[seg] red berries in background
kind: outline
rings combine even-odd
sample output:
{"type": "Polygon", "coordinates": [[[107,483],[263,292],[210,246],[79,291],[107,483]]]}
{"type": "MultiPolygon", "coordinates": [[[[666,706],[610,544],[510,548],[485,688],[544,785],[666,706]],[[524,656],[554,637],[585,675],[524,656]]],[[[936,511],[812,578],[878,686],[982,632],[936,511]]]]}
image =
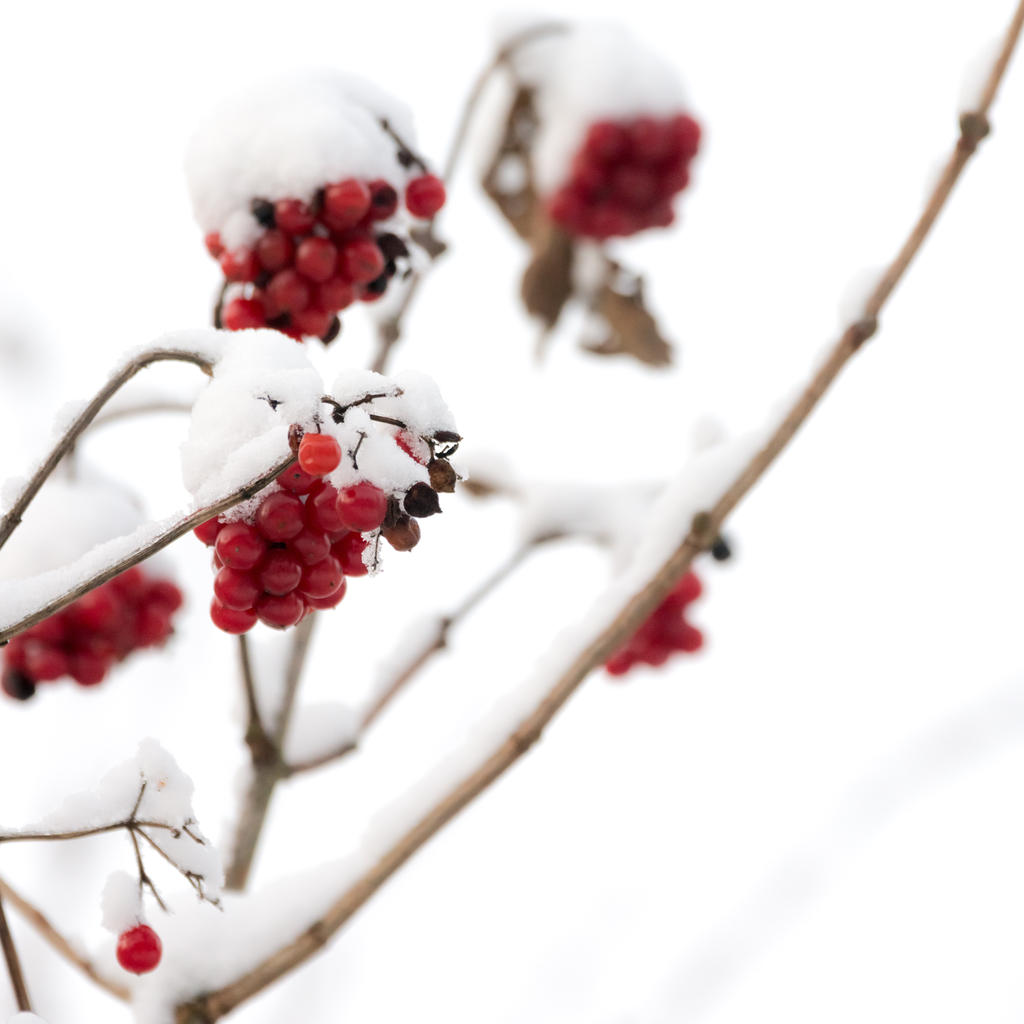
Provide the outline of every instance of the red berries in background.
{"type": "Polygon", "coordinates": [[[569,178],[548,200],[548,211],[551,217],[571,234],[600,239],[630,235],[647,228],[668,226],[675,219],[670,200],[689,182],[689,165],[699,146],[701,128],[690,116],[680,114],[674,117],[661,119],[642,117],[629,121],[603,121],[592,124],[584,141],[573,161],[569,178]]]}
{"type": "MultiPolygon", "coordinates": [[[[227,250],[217,231],[204,237],[208,252],[219,261],[226,281],[236,286],[228,291],[217,322],[229,331],[271,326],[297,339],[319,337],[328,343],[338,332],[336,315],[355,301],[371,302],[380,300],[398,269],[397,260],[408,256],[407,238],[399,238],[394,225],[382,233],[375,225],[396,215],[401,198],[398,188],[384,178],[370,181],[348,178],[326,185],[308,202],[292,197],[253,200],[251,210],[262,232],[251,246],[227,250]]],[[[446,201],[442,180],[428,173],[410,179],[404,191],[404,203],[412,217],[433,218],[446,201]]]]}
{"type": "Polygon", "coordinates": [[[623,676],[638,663],[657,667],[664,664],[673,653],[694,653],[703,646],[703,637],[700,631],[686,620],[686,607],[700,596],[703,589],[698,578],[691,570],[683,576],[669,595],[642,625],[628,642],[605,663],[605,669],[611,676],[623,676]]]}
{"type": "Polygon", "coordinates": [[[135,566],[85,595],[65,608],[13,638],[3,649],[2,689],[12,698],[24,700],[34,695],[36,684],[69,676],[81,686],[96,685],[104,679],[110,668],[135,650],[162,644],[172,633],[171,619],[183,602],[180,590],[170,581],[149,576],[135,566]]]}
{"type": "Polygon", "coordinates": [[[162,944],[158,935],[149,925],[140,924],[122,933],[117,939],[116,953],[118,963],[127,971],[137,974],[149,973],[158,966],[162,953],[162,944]]]}

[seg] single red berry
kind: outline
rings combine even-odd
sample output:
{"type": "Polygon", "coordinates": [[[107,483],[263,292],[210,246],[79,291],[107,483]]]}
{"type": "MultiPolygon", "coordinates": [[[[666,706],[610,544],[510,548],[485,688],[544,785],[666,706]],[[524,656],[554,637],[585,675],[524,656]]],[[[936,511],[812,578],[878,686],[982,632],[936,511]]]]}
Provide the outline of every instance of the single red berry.
{"type": "Polygon", "coordinates": [[[233,611],[244,611],[252,608],[263,590],[254,570],[241,570],[224,567],[219,570],[214,579],[213,590],[217,599],[224,607],[233,611]]]}
{"type": "Polygon", "coordinates": [[[306,433],[300,442],[298,458],[299,465],[308,473],[314,476],[323,476],[337,468],[341,461],[342,452],[340,444],[334,437],[328,434],[306,433]]]}
{"type": "Polygon", "coordinates": [[[279,485],[292,493],[301,495],[308,493],[318,479],[309,474],[296,463],[278,475],[276,481],[279,485]]]}
{"type": "Polygon", "coordinates": [[[120,935],[117,940],[116,955],[119,963],[125,970],[137,974],[147,973],[156,968],[160,961],[162,952],[162,943],[156,932],[147,924],[139,924],[120,935]]]}
{"type": "Polygon", "coordinates": [[[362,576],[368,574],[368,569],[363,560],[363,555],[368,545],[368,541],[359,533],[353,532],[348,534],[332,546],[331,551],[332,556],[338,560],[346,576],[362,576]]]}
{"type": "Polygon", "coordinates": [[[259,582],[265,592],[272,595],[281,596],[292,592],[299,584],[304,572],[303,567],[292,552],[285,550],[275,549],[270,551],[259,574],[259,582]]]}
{"type": "Polygon", "coordinates": [[[281,199],[276,202],[274,208],[275,223],[279,229],[291,235],[305,235],[311,231],[315,222],[315,218],[312,212],[306,204],[296,199],[281,199]]]}
{"type": "Polygon", "coordinates": [[[215,542],[222,525],[216,517],[214,517],[197,526],[193,531],[194,535],[204,544],[211,547],[215,542]]]}
{"type": "Polygon", "coordinates": [[[103,681],[113,661],[113,655],[106,656],[88,650],[73,651],[69,656],[69,673],[74,681],[80,685],[85,686],[96,685],[103,681]]]}
{"type": "Polygon", "coordinates": [[[347,581],[342,577],[341,584],[336,590],[327,596],[322,598],[314,598],[306,595],[304,599],[308,607],[317,610],[326,610],[335,607],[344,598],[347,588],[347,581]]]}
{"type": "Polygon", "coordinates": [[[78,628],[93,632],[99,632],[113,628],[123,610],[123,602],[112,587],[101,586],[78,599],[66,609],[66,614],[78,628]]]}
{"type": "Polygon", "coordinates": [[[307,524],[325,533],[347,529],[339,514],[337,506],[337,492],[336,488],[320,479],[311,489],[307,498],[305,511],[307,524]]]}
{"type": "Polygon", "coordinates": [[[239,634],[244,633],[251,629],[258,621],[256,613],[253,609],[229,609],[216,598],[211,601],[210,613],[211,619],[218,628],[230,634],[239,634]]]}
{"type": "Polygon", "coordinates": [[[310,281],[320,283],[326,281],[334,275],[337,264],[338,254],[335,246],[329,239],[313,236],[302,240],[295,253],[295,269],[310,281]]]}
{"type": "Polygon", "coordinates": [[[148,594],[148,599],[155,604],[165,608],[171,612],[175,611],[180,608],[184,601],[183,594],[177,586],[168,580],[155,580],[150,587],[148,594]]]}
{"type": "Polygon", "coordinates": [[[370,210],[372,198],[371,189],[364,182],[350,178],[328,186],[324,191],[323,220],[333,231],[343,231],[356,225],[370,210]]]}
{"type": "Polygon", "coordinates": [[[656,164],[672,155],[674,144],[674,129],[671,121],[654,119],[649,117],[641,117],[632,122],[629,131],[632,159],[641,164],[656,164]]]}
{"type": "Polygon", "coordinates": [[[158,645],[167,639],[171,635],[170,613],[167,609],[156,604],[150,603],[139,608],[135,626],[134,643],[140,647],[146,647],[158,645]]]}
{"type": "Polygon", "coordinates": [[[643,167],[634,165],[623,165],[614,169],[610,176],[611,187],[615,196],[628,206],[641,209],[649,207],[658,197],[659,189],[659,180],[654,172],[643,167]]]}
{"type": "Polygon", "coordinates": [[[692,118],[687,115],[677,115],[670,123],[670,133],[673,145],[673,155],[678,154],[688,160],[695,156],[699,147],[701,135],[700,125],[692,118]]]}
{"type": "Polygon", "coordinates": [[[383,220],[389,218],[395,213],[398,203],[398,193],[388,181],[381,179],[375,179],[368,184],[371,195],[371,200],[368,215],[371,220],[383,220]]]}
{"type": "Polygon", "coordinates": [[[243,522],[228,523],[223,527],[217,537],[215,548],[224,565],[234,569],[245,570],[255,567],[266,552],[266,542],[256,528],[243,522]]]}
{"type": "Polygon", "coordinates": [[[414,217],[426,219],[432,218],[444,205],[446,198],[445,187],[441,179],[432,174],[425,174],[414,178],[409,182],[406,188],[405,200],[407,208],[414,217]]]}
{"type": "Polygon", "coordinates": [[[352,239],[344,245],[341,251],[341,265],[345,275],[351,281],[358,284],[365,284],[377,278],[385,268],[385,261],[380,249],[373,239],[366,237],[352,239]]]}
{"type": "Polygon", "coordinates": [[[288,548],[302,564],[307,565],[316,563],[326,557],[330,553],[331,543],[329,536],[323,531],[307,525],[300,534],[288,542],[288,548]]]}
{"type": "Polygon", "coordinates": [[[25,670],[27,675],[39,682],[55,680],[69,673],[68,657],[63,651],[46,643],[33,640],[26,645],[25,656],[25,670]]]}
{"type": "Polygon", "coordinates": [[[304,507],[300,498],[293,494],[285,491],[280,491],[272,494],[263,500],[255,515],[255,526],[268,541],[275,542],[285,541],[301,532],[304,521],[304,507]]]}
{"type": "Polygon", "coordinates": [[[265,232],[256,243],[256,255],[263,269],[272,273],[290,265],[296,254],[294,245],[288,234],[278,229],[274,229],[265,232]]]}
{"type": "Polygon", "coordinates": [[[661,172],[657,180],[658,184],[658,192],[661,197],[670,198],[686,188],[689,183],[690,177],[689,167],[685,164],[673,164],[661,172]]]}
{"type": "Polygon", "coordinates": [[[367,481],[361,481],[356,484],[339,490],[337,501],[338,514],[344,527],[355,532],[366,532],[377,528],[382,523],[387,511],[387,495],[381,490],[367,481]]]}
{"type": "Polygon", "coordinates": [[[304,596],[318,599],[327,597],[334,593],[344,583],[344,577],[340,563],[334,557],[328,556],[319,562],[304,568],[301,573],[301,580],[299,584],[299,589],[304,596]]]}
{"type": "Polygon", "coordinates": [[[212,232],[205,235],[204,242],[207,250],[211,257],[218,260],[225,250],[218,232],[212,232]]]}
{"type": "Polygon", "coordinates": [[[237,282],[253,282],[261,271],[255,252],[244,248],[234,251],[224,252],[219,259],[222,272],[227,280],[237,282]]]}
{"type": "Polygon", "coordinates": [[[291,326],[302,336],[321,338],[328,332],[334,313],[311,307],[299,312],[293,313],[291,326]]]}
{"type": "Polygon", "coordinates": [[[322,309],[332,311],[339,311],[350,305],[355,300],[355,291],[351,282],[340,276],[335,276],[317,286],[314,290],[315,303],[322,309]]]}
{"type": "Polygon", "coordinates": [[[311,294],[308,282],[293,268],[286,268],[273,276],[266,287],[266,302],[268,317],[273,317],[286,312],[299,312],[308,306],[311,294]]]}
{"type": "Polygon", "coordinates": [[[281,596],[266,594],[258,600],[255,609],[256,614],[261,622],[273,628],[283,629],[297,624],[305,613],[305,604],[297,593],[293,592],[281,596]]]}
{"type": "Polygon", "coordinates": [[[266,327],[266,315],[263,302],[257,297],[248,298],[240,297],[235,297],[228,302],[221,313],[221,324],[225,329],[233,331],[266,327]]]}

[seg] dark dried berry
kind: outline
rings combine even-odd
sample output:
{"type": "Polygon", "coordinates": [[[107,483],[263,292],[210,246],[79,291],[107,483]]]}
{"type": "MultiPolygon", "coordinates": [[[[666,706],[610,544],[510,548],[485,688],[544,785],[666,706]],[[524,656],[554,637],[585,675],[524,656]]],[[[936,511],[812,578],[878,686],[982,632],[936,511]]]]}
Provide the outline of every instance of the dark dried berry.
{"type": "Polygon", "coordinates": [[[250,209],[253,216],[261,226],[270,229],[275,228],[275,217],[274,204],[265,199],[259,198],[254,198],[251,202],[250,209]]]}
{"type": "Polygon", "coordinates": [[[462,440],[461,436],[452,431],[443,430],[435,432],[433,439],[438,442],[447,443],[456,443],[462,440]]]}
{"type": "Polygon", "coordinates": [[[299,450],[300,445],[305,432],[303,427],[299,424],[295,423],[290,425],[288,433],[288,440],[291,451],[297,455],[299,450]]]}
{"type": "Polygon", "coordinates": [[[427,467],[429,474],[431,487],[436,491],[443,493],[454,493],[457,475],[454,469],[446,459],[440,458],[432,458],[427,467]]]}
{"type": "Polygon", "coordinates": [[[722,562],[729,560],[732,556],[732,550],[728,542],[723,536],[719,535],[715,540],[710,549],[711,556],[717,561],[722,562]]]}
{"type": "Polygon", "coordinates": [[[390,527],[395,525],[401,519],[406,518],[403,514],[398,499],[393,496],[389,496],[385,516],[381,526],[386,527],[390,527]]]}
{"type": "Polygon", "coordinates": [[[338,316],[334,316],[329,327],[325,333],[321,338],[322,344],[327,345],[334,341],[341,334],[341,322],[338,316]]]}
{"type": "Polygon", "coordinates": [[[385,232],[376,237],[377,244],[386,260],[393,260],[409,256],[409,251],[404,241],[398,236],[392,233],[385,232]]]}
{"type": "Polygon", "coordinates": [[[387,287],[388,283],[388,276],[386,271],[365,285],[365,291],[370,294],[377,295],[383,294],[387,287]]]}
{"type": "Polygon", "coordinates": [[[23,701],[30,699],[36,693],[36,685],[31,678],[18,671],[10,669],[4,671],[0,685],[6,694],[16,700],[23,701]]]}
{"type": "Polygon", "coordinates": [[[395,525],[383,528],[381,534],[396,551],[409,551],[419,542],[421,534],[419,523],[407,516],[403,516],[395,525]]]}
{"type": "Polygon", "coordinates": [[[412,516],[422,518],[441,512],[437,492],[427,484],[422,482],[416,482],[406,493],[403,504],[406,511],[412,516]]]}

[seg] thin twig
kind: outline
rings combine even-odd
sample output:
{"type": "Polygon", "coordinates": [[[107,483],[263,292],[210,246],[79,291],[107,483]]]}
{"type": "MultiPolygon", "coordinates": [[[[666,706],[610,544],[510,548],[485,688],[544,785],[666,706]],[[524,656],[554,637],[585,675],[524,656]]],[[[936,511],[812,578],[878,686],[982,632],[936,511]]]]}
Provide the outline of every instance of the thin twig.
{"type": "Polygon", "coordinates": [[[27,507],[64,456],[74,445],[77,439],[95,418],[106,403],[118,390],[141,370],[154,363],[164,361],[190,362],[208,374],[212,373],[212,365],[208,359],[196,352],[163,348],[156,348],[143,353],[129,362],[110,378],[63,434],[45,460],[25,486],[13,504],[0,521],[0,548],[4,545],[21,521],[27,507]]]}
{"type": "Polygon", "coordinates": [[[209,1021],[217,1020],[314,954],[361,908],[384,882],[465,806],[482,793],[534,744],[550,721],[589,674],[629,638],[665,598],[697,554],[709,547],[729,514],[785,448],[847,362],[877,329],[877,315],[923,242],[968,160],[988,128],[987,113],[1024,22],[1024,0],[1020,2],[1004,39],[1001,55],[991,70],[980,108],[961,118],[961,132],[948,163],[910,235],[866,303],[864,313],[844,331],[831,352],[767,442],[709,511],[696,516],[686,537],[645,587],[626,602],[610,624],[581,650],[535,708],[481,764],[445,794],[308,928],[233,982],[190,1005],[200,1006],[209,1021]]]}
{"type": "Polygon", "coordinates": [[[309,647],[316,614],[309,614],[298,625],[292,635],[292,645],[281,700],[274,723],[266,735],[267,745],[259,754],[251,745],[252,777],[244,797],[235,831],[231,858],[225,872],[225,885],[227,889],[240,890],[246,887],[257,848],[277,783],[289,773],[283,761],[281,751],[293,710],[298,687],[309,647]]]}
{"type": "Polygon", "coordinates": [[[42,939],[56,952],[77,968],[91,980],[117,999],[126,1001],[131,997],[128,989],[109,980],[99,973],[90,960],[84,956],[57,930],[43,913],[11,887],[7,882],[0,878],[0,893],[27,923],[32,926],[42,939]]]}
{"type": "Polygon", "coordinates": [[[0,630],[0,644],[65,607],[83,595],[161,550],[199,525],[256,494],[271,482],[295,461],[295,455],[290,453],[266,472],[225,497],[186,516],[162,531],[151,541],[136,548],[127,555],[95,573],[87,579],[0,630]]]}
{"type": "MultiPolygon", "coordinates": [[[[450,184],[464,149],[470,125],[489,82],[496,71],[507,65],[519,49],[542,38],[567,31],[569,27],[568,23],[552,21],[533,26],[510,38],[496,53],[488,64],[479,72],[464,101],[454,135],[445,160],[442,175],[443,180],[450,184]]],[[[409,281],[398,305],[390,316],[380,321],[377,331],[377,350],[371,366],[374,371],[384,374],[393,348],[401,338],[403,321],[424,277],[432,266],[435,256],[431,255],[431,262],[421,270],[415,272],[409,281]]],[[[430,232],[436,222],[436,217],[430,221],[430,232]]]]}
{"type": "Polygon", "coordinates": [[[248,720],[246,729],[245,740],[250,749],[254,762],[266,757],[273,744],[264,726],[258,704],[247,636],[241,633],[238,637],[239,658],[244,691],[246,700],[248,720]]]}
{"type": "Polygon", "coordinates": [[[3,905],[3,894],[0,890],[0,943],[7,966],[19,1011],[32,1012],[32,1007],[18,954],[7,920],[3,905]]]}
{"type": "Polygon", "coordinates": [[[85,829],[60,832],[16,832],[0,833],[0,843],[22,841],[66,841],[108,833],[124,829],[139,828],[161,829],[173,832],[179,831],[180,827],[166,822],[136,820],[133,816],[110,823],[85,829]]]}
{"type": "Polygon", "coordinates": [[[92,424],[93,431],[110,424],[137,417],[165,413],[186,413],[191,411],[192,405],[187,402],[171,399],[159,399],[161,400],[142,401],[129,405],[124,405],[106,412],[96,417],[92,424]]]}

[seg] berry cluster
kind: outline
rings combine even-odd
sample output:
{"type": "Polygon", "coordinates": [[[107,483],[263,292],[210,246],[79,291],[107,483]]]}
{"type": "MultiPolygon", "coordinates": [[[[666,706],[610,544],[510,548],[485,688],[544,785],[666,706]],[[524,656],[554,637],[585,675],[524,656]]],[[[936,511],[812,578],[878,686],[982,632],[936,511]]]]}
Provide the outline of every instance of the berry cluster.
{"type": "MultiPolygon", "coordinates": [[[[343,449],[331,434],[305,433],[298,445],[298,461],[276,478],[280,488],[263,499],[250,522],[209,520],[193,532],[214,551],[215,581],[210,618],[221,630],[235,634],[245,633],[259,621],[276,629],[294,626],[311,610],[333,608],[345,597],[347,576],[363,576],[369,572],[364,556],[377,531],[397,550],[410,550],[420,540],[420,527],[415,520],[440,511],[436,489],[423,482],[414,483],[405,493],[403,502],[364,479],[339,489],[324,478],[340,465],[343,449]]],[[[454,471],[450,480],[441,479],[450,466],[443,458],[430,460],[431,479],[439,489],[454,489],[454,471]]],[[[395,442],[414,458],[414,440],[399,433],[395,442]]]]}
{"type": "Polygon", "coordinates": [[[121,967],[132,973],[141,974],[150,972],[158,966],[162,953],[162,943],[157,933],[149,925],[140,923],[120,934],[117,939],[116,956],[121,967]]]}
{"type": "Polygon", "coordinates": [[[699,630],[686,621],[686,607],[700,596],[702,587],[698,577],[691,571],[684,575],[671,593],[643,624],[628,642],[605,663],[605,669],[611,676],[622,676],[640,662],[655,667],[663,665],[673,652],[694,653],[703,646],[703,636],[699,630]]]}
{"type": "Polygon", "coordinates": [[[135,566],[86,594],[62,610],[13,638],[4,649],[5,666],[0,682],[8,696],[25,701],[34,695],[37,684],[68,676],[81,686],[92,686],[102,681],[113,664],[122,660],[134,650],[159,645],[172,633],[171,618],[183,601],[180,589],[168,580],[149,577],[135,566]]]}
{"type": "Polygon", "coordinates": [[[689,183],[689,164],[699,148],[700,126],[689,116],[680,114],[666,119],[642,117],[629,121],[599,121],[591,125],[583,144],[573,159],[569,179],[549,198],[548,209],[551,218],[571,234],[603,240],[615,236],[627,236],[648,228],[669,226],[675,220],[671,200],[689,183]]]}
{"type": "MultiPolygon", "coordinates": [[[[318,190],[310,204],[295,198],[253,199],[251,213],[264,230],[251,247],[227,250],[215,231],[204,238],[209,253],[218,260],[226,281],[243,286],[222,305],[218,325],[233,330],[261,327],[275,328],[298,340],[311,335],[329,343],[337,334],[340,326],[336,314],[356,301],[373,302],[381,298],[398,269],[398,261],[409,258],[408,241],[392,231],[378,230],[378,223],[392,218],[399,206],[399,193],[389,181],[348,178],[318,190]]],[[[405,187],[404,204],[413,217],[431,219],[445,203],[445,187],[438,177],[425,173],[411,179],[405,187]]]]}

